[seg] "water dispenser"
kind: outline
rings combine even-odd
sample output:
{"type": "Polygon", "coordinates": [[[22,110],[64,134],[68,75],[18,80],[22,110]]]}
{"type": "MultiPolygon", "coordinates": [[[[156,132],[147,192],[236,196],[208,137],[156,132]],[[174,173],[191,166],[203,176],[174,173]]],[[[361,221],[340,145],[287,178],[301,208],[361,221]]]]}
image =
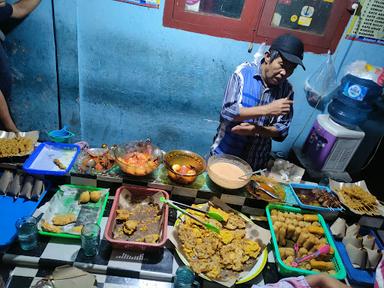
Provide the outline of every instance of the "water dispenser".
{"type": "Polygon", "coordinates": [[[359,129],[357,130],[345,127],[332,120],[328,114],[319,114],[304,144],[302,151],[311,162],[314,168],[322,171],[333,172],[343,172],[363,139],[365,135],[365,133],[359,129]]]}

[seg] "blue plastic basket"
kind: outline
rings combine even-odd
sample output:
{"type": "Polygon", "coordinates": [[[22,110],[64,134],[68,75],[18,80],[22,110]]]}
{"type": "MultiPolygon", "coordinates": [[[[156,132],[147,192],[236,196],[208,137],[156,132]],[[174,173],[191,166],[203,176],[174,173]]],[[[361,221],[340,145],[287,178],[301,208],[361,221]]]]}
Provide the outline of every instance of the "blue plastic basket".
{"type": "Polygon", "coordinates": [[[58,143],[49,142],[45,142],[40,144],[28,158],[23,165],[23,170],[24,170],[31,174],[50,175],[56,175],[58,176],[67,174],[70,170],[75,162],[76,159],[80,152],[80,147],[74,144],[58,143]],[[72,151],[74,155],[70,155],[70,158],[66,166],[66,169],[64,170],[59,169],[53,162],[54,159],[60,159],[62,154],[69,153],[66,151],[72,151]]]}
{"type": "MultiPolygon", "coordinates": [[[[373,270],[360,269],[354,268],[351,262],[347,252],[344,244],[340,241],[335,240],[335,244],[339,252],[341,258],[345,267],[349,281],[352,284],[364,285],[368,286],[373,287],[375,281],[376,275],[375,271],[373,270]]],[[[384,249],[383,242],[382,244],[375,232],[371,229],[361,227],[360,232],[363,236],[369,234],[375,237],[376,244],[380,250],[384,249]]]]}

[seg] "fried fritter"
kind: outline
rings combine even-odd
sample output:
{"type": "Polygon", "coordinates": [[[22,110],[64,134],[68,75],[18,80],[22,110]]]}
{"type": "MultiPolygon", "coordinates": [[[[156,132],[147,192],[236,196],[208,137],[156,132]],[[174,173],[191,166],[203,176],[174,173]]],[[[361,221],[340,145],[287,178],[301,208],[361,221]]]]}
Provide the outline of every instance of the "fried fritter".
{"type": "Polygon", "coordinates": [[[42,219],[41,227],[44,231],[49,232],[57,233],[61,233],[62,231],[61,227],[60,227],[50,224],[47,222],[43,220],[42,219]]]}
{"type": "Polygon", "coordinates": [[[124,222],[122,221],[127,221],[129,218],[131,214],[128,210],[122,209],[118,209],[120,210],[116,210],[116,220],[119,221],[124,222]]]}
{"type": "Polygon", "coordinates": [[[235,233],[232,231],[224,229],[222,229],[221,231],[220,229],[220,233],[221,241],[225,244],[229,244],[235,237],[235,233]]]}
{"type": "Polygon", "coordinates": [[[234,230],[238,228],[242,229],[246,227],[245,221],[239,216],[233,213],[231,213],[225,226],[224,227],[231,230],[234,230]]]}
{"type": "Polygon", "coordinates": [[[55,215],[52,219],[52,223],[55,225],[62,226],[72,223],[76,222],[77,217],[76,216],[75,214],[70,213],[68,214],[55,215]]]}
{"type": "Polygon", "coordinates": [[[243,239],[242,242],[242,247],[244,251],[245,254],[250,256],[254,258],[256,258],[260,252],[261,248],[257,242],[247,239],[243,239]]]}
{"type": "Polygon", "coordinates": [[[135,231],[139,223],[138,221],[134,220],[128,220],[124,223],[123,228],[123,232],[127,235],[129,236],[130,235],[135,231]]]}
{"type": "Polygon", "coordinates": [[[232,269],[235,271],[241,271],[243,268],[243,261],[244,263],[243,257],[244,251],[241,246],[236,243],[237,242],[232,242],[232,243],[222,247],[220,251],[220,254],[222,259],[221,263],[223,263],[227,268],[232,269]]]}

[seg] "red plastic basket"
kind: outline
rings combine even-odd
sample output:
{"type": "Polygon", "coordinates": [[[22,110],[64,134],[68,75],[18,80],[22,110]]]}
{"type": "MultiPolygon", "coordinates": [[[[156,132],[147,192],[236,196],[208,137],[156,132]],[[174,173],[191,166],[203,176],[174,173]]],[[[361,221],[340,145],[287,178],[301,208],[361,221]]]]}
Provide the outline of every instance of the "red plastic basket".
{"type": "Polygon", "coordinates": [[[117,240],[113,239],[113,229],[115,224],[116,212],[118,208],[119,196],[124,189],[128,189],[132,194],[132,199],[137,195],[141,195],[139,196],[147,195],[149,196],[159,192],[162,192],[165,198],[169,200],[169,195],[166,191],[158,189],[151,188],[132,185],[124,185],[118,189],[116,193],[108,220],[105,230],[105,235],[106,239],[110,242],[113,247],[119,249],[126,249],[145,250],[153,248],[158,248],[164,246],[167,239],[168,213],[168,205],[163,205],[163,211],[161,227],[160,238],[158,243],[149,243],[129,241],[121,240],[117,240]]]}

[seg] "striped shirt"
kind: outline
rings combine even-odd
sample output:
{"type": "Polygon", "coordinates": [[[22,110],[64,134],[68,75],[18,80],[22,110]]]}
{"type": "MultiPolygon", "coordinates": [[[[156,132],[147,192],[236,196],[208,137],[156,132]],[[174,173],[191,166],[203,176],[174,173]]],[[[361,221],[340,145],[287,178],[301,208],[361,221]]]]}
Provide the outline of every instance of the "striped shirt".
{"type": "MultiPolygon", "coordinates": [[[[231,128],[242,123],[233,119],[239,115],[240,107],[251,107],[268,104],[277,99],[288,97],[293,101],[293,92],[291,84],[286,80],[281,83],[277,86],[269,88],[264,85],[261,76],[261,63],[258,65],[246,62],[238,66],[231,78],[227,86],[220,116],[220,124],[218,128],[210,151],[211,155],[218,154],[229,154],[237,156],[243,159],[249,163],[254,170],[264,168],[268,161],[271,150],[271,138],[263,136],[245,136],[232,133],[231,128]]],[[[293,108],[289,114],[277,116],[263,116],[244,121],[260,126],[273,126],[280,132],[280,136],[273,139],[277,141],[282,141],[286,138],[293,114],[293,108]]]]}

